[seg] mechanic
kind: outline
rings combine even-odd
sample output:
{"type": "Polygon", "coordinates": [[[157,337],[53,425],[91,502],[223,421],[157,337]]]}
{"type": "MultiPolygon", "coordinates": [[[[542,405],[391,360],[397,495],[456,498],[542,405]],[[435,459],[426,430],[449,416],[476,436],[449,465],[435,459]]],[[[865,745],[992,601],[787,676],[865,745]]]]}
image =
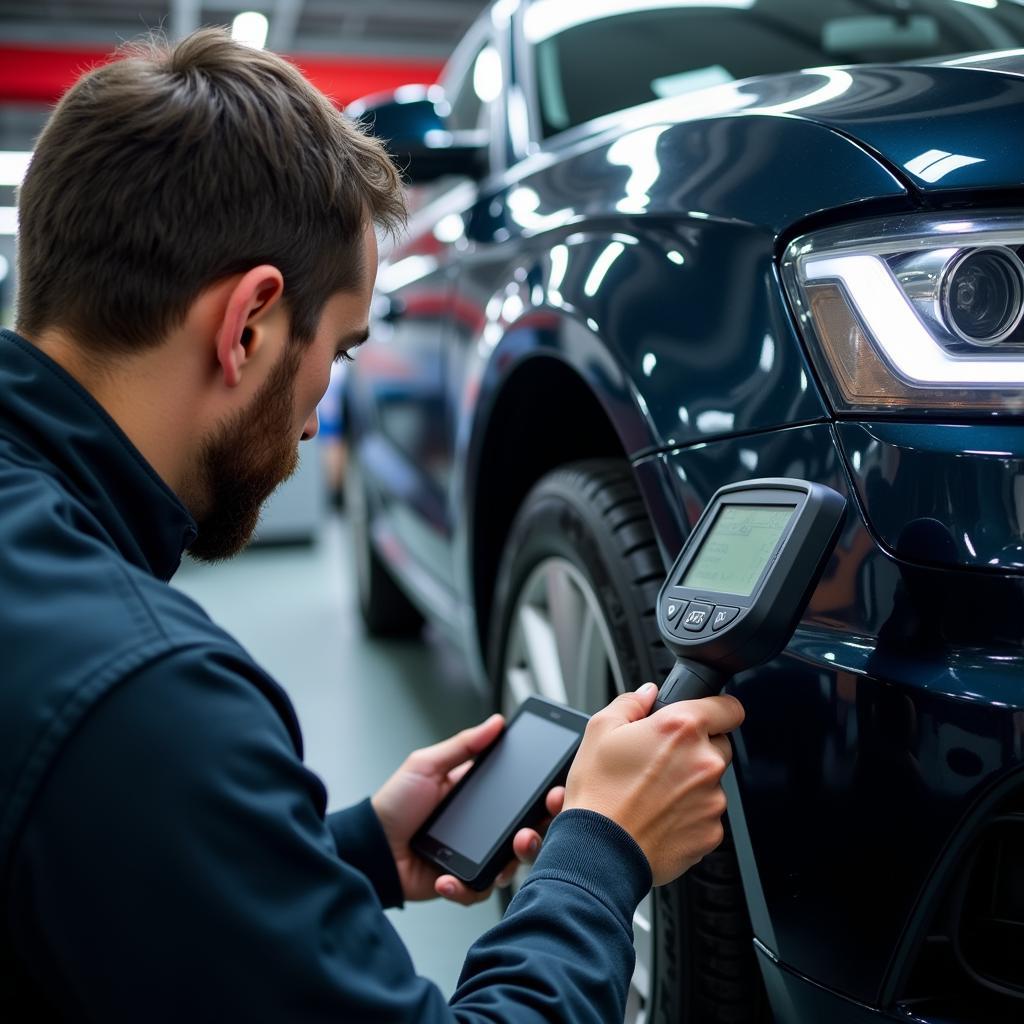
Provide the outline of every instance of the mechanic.
{"type": "MultiPolygon", "coordinates": [[[[226,558],[245,546],[266,496],[295,468],[298,440],[313,437],[332,362],[365,338],[377,259],[375,229],[397,231],[405,215],[400,182],[381,145],[356,130],[292,66],[273,55],[241,47],[220,30],[203,30],[173,47],[150,42],[85,75],[59,103],[40,138],[20,195],[20,282],[17,331],[0,337],[0,744],[0,1019],[7,1021],[567,1021],[621,1021],[633,962],[631,916],[649,887],[677,877],[720,842],[725,798],[719,784],[743,710],[730,696],[673,706],[648,717],[656,687],[620,696],[592,719],[565,790],[548,795],[554,818],[529,877],[501,922],[472,946],[451,1003],[415,969],[381,908],[438,895],[466,904],[480,897],[412,856],[407,843],[461,769],[501,729],[499,716],[409,758],[371,800],[327,816],[324,786],[303,764],[299,726],[284,691],[189,599],[167,584],[186,549],[204,561],[226,558]]],[[[541,846],[539,833],[522,830],[515,851],[525,861],[541,846]]]]}

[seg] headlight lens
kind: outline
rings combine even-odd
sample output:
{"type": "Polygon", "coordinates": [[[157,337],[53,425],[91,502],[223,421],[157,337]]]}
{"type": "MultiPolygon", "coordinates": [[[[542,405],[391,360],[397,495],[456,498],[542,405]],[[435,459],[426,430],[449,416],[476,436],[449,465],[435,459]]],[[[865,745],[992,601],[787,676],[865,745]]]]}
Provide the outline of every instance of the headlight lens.
{"type": "Polygon", "coordinates": [[[877,411],[971,409],[1024,411],[1024,248],[1024,218],[994,217],[966,222],[961,218],[910,217],[821,232],[797,239],[788,247],[783,262],[784,280],[814,362],[838,409],[877,411]]]}
{"type": "Polygon", "coordinates": [[[970,344],[981,346],[993,345],[1008,339],[1020,323],[1024,310],[1021,260],[1015,252],[1003,246],[970,250],[962,250],[949,262],[940,281],[941,308],[947,325],[955,335],[970,344]]]}

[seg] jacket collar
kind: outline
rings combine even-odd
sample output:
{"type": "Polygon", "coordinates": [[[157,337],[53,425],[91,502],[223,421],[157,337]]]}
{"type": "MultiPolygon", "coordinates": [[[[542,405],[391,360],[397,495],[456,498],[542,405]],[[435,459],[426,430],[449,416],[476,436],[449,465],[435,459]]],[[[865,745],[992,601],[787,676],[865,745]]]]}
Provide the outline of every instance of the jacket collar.
{"type": "Polygon", "coordinates": [[[35,346],[13,332],[0,329],[0,435],[15,443],[22,458],[55,478],[60,486],[83,504],[107,538],[126,560],[166,582],[178,568],[183,551],[197,536],[196,524],[188,510],[96,400],[67,372],[35,346]]]}

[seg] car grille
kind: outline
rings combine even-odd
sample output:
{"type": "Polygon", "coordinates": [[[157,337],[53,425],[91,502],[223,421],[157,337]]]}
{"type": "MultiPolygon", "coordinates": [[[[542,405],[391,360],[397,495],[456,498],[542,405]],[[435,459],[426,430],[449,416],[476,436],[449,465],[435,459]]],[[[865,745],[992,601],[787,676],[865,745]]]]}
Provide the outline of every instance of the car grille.
{"type": "Polygon", "coordinates": [[[988,823],[962,875],[954,901],[954,954],[960,967],[979,984],[1024,1001],[1024,813],[1018,812],[999,816],[988,823]]]}
{"type": "Polygon", "coordinates": [[[920,1020],[998,1024],[1024,1021],[1024,789],[1019,789],[975,827],[971,840],[961,851],[916,954],[897,1001],[901,1010],[920,1020]]]}

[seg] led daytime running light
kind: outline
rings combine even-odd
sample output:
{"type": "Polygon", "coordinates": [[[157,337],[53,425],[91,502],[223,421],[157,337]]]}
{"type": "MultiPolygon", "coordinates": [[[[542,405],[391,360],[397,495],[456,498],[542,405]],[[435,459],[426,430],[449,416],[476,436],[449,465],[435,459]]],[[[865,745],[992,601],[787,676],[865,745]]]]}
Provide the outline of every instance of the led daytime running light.
{"type": "Polygon", "coordinates": [[[808,282],[839,281],[871,336],[892,368],[907,381],[922,386],[1001,388],[1024,387],[1024,357],[989,355],[984,358],[956,355],[943,349],[930,334],[906,298],[884,259],[874,254],[859,253],[849,255],[810,257],[803,260],[803,279],[808,282]]]}

